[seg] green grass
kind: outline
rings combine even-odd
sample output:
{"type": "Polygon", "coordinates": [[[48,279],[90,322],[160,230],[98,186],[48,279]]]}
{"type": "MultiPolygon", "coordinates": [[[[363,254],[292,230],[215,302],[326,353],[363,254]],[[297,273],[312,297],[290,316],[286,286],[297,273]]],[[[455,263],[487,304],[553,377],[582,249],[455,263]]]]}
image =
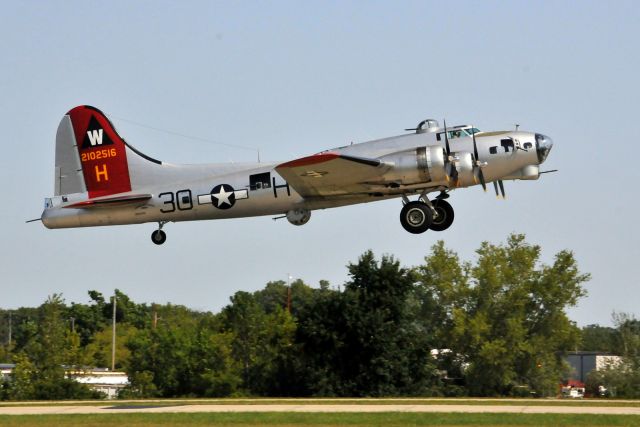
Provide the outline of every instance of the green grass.
{"type": "Polygon", "coordinates": [[[262,425],[286,427],[303,425],[310,426],[431,426],[435,425],[454,426],[576,426],[639,426],[640,417],[629,415],[533,414],[456,414],[434,413],[390,413],[218,413],[140,414],[61,415],[30,415],[0,416],[0,425],[12,427],[37,426],[112,426],[116,427],[129,426],[141,427],[146,426],[176,426],[180,425],[191,426],[243,426],[262,425]]]}

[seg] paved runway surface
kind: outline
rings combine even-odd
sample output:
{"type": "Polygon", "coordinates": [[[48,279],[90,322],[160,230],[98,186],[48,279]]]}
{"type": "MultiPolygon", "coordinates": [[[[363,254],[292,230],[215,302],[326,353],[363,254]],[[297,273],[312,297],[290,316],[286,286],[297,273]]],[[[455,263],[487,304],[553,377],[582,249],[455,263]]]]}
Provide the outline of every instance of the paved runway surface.
{"type": "Polygon", "coordinates": [[[98,406],[60,405],[50,406],[14,406],[0,407],[0,415],[60,414],[103,414],[126,413],[152,413],[237,412],[407,412],[476,413],[522,413],[593,414],[640,415],[640,407],[617,407],[573,405],[561,406],[505,405],[420,405],[400,404],[396,405],[352,404],[328,405],[320,404],[284,404],[226,405],[204,404],[202,405],[177,405],[173,406],[157,405],[133,406],[118,405],[98,406]]]}

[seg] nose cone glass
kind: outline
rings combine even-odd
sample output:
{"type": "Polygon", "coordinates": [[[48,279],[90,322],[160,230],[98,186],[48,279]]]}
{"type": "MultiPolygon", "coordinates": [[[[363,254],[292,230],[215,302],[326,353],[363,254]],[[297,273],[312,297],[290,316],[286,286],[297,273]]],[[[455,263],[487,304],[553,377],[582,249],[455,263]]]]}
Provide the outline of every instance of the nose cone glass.
{"type": "Polygon", "coordinates": [[[553,145],[553,142],[551,138],[545,135],[541,134],[535,134],[536,142],[536,149],[539,162],[540,165],[545,161],[553,145]]]}

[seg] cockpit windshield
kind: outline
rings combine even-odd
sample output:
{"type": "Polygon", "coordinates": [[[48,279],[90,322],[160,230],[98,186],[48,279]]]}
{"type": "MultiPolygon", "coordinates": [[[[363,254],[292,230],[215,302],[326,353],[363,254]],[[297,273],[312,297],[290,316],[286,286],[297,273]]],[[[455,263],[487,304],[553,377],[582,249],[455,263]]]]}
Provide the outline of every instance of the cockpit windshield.
{"type": "MultiPolygon", "coordinates": [[[[470,137],[474,134],[481,132],[478,128],[472,127],[461,127],[459,128],[454,128],[451,130],[447,130],[447,136],[449,140],[464,137],[470,137]]],[[[437,139],[439,140],[443,139],[444,132],[437,133],[437,139]]]]}

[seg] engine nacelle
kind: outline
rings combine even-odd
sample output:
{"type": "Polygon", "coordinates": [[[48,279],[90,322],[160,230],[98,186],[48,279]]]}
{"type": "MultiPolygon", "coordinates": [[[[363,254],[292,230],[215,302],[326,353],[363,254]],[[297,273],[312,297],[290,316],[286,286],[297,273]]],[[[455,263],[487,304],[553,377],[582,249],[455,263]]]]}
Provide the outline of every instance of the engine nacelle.
{"type": "Polygon", "coordinates": [[[472,153],[468,152],[457,152],[452,154],[453,159],[454,157],[453,163],[457,172],[457,178],[454,182],[455,187],[467,187],[479,183],[475,175],[474,166],[474,161],[472,153]]]}
{"type": "Polygon", "coordinates": [[[387,155],[380,158],[385,163],[393,164],[393,168],[385,174],[385,181],[398,182],[407,185],[419,183],[445,181],[447,176],[445,168],[445,162],[446,160],[444,150],[441,146],[426,146],[387,155]]]}

